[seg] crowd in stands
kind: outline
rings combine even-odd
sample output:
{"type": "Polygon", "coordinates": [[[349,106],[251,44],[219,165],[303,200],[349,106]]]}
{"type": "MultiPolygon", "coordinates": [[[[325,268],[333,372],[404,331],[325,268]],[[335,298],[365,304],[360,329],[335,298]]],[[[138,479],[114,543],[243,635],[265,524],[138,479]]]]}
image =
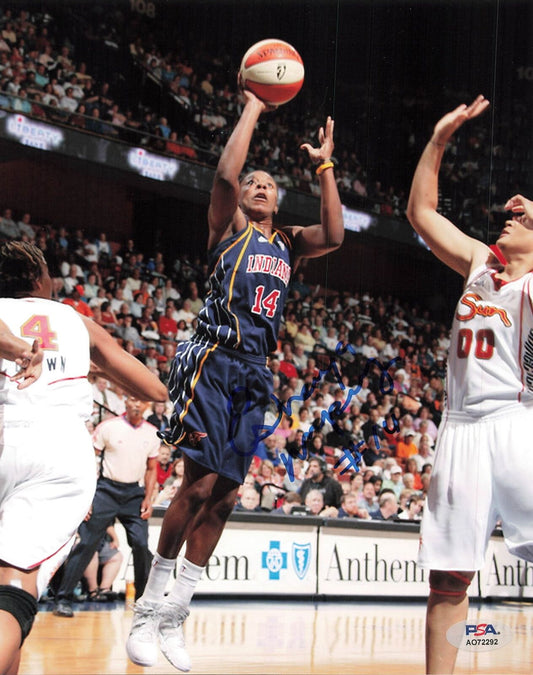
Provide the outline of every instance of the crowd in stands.
{"type": "MultiPolygon", "coordinates": [[[[250,473],[242,488],[236,509],[285,513],[298,506],[302,512],[323,516],[385,519],[418,518],[430,479],[434,445],[442,412],[446,358],[449,341],[447,326],[433,321],[429,313],[391,296],[373,296],[371,288],[364,292],[332,291],[326,296],[315,294],[300,270],[293,278],[276,352],[270,355],[269,364],[274,380],[274,396],[265,423],[274,432],[257,443],[250,473]],[[362,456],[356,471],[358,454],[362,456]]],[[[103,231],[93,236],[61,226],[34,227],[30,213],[15,214],[6,207],[0,220],[0,237],[34,241],[46,256],[53,281],[53,297],[102,325],[123,347],[142,361],[166,383],[176,346],[193,334],[208,286],[207,264],[201,259],[190,260],[186,252],[169,261],[159,252],[147,259],[132,240],[109,243],[103,231]]],[[[94,412],[92,424],[97,424],[108,415],[124,413],[124,392],[100,376],[93,383],[94,412]]],[[[179,449],[170,458],[163,448],[156,504],[167,505],[179,483],[179,449]]],[[[156,403],[149,412],[149,421],[161,430],[168,426],[171,407],[169,402],[166,407],[156,403]]]]}
{"type": "MultiPolygon", "coordinates": [[[[86,132],[111,136],[129,143],[142,144],[155,151],[214,166],[242,105],[235,84],[236,65],[227,53],[210,54],[205,45],[194,50],[178,26],[158,25],[152,20],[148,31],[140,16],[115,12],[116,24],[81,7],[76,19],[83,23],[85,37],[96,50],[98,44],[126,52],[140,82],[134,94],[124,95],[132,86],[118,87],[119,73],[104,81],[99,73],[87,73],[87,64],[78,57],[82,46],[75,45],[64,23],[56,22],[53,14],[6,9],[0,12],[0,106],[59,124],[68,124],[86,132]]],[[[447,150],[442,182],[442,210],[472,235],[484,239],[506,199],[528,180],[529,151],[519,140],[527,121],[519,102],[510,102],[512,125],[502,120],[501,139],[482,122],[469,128],[469,136],[460,134],[447,150]]],[[[280,187],[318,194],[318,183],[309,159],[297,150],[302,142],[312,140],[323,121],[312,112],[319,109],[307,94],[261,121],[249,157],[249,168],[262,168],[273,174],[280,187]]],[[[367,167],[362,160],[364,139],[353,139],[353,130],[342,127],[342,118],[337,128],[337,179],[340,192],[348,203],[387,217],[404,218],[409,176],[389,170],[367,167]]],[[[429,103],[423,92],[413,96],[392,91],[385,101],[392,118],[414,126],[410,129],[401,128],[404,145],[397,153],[405,172],[405,157],[412,157],[420,151],[421,134],[413,124],[429,103]]],[[[450,102],[455,101],[453,92],[447,92],[450,102]]],[[[394,144],[401,142],[392,130],[394,144]]]]}

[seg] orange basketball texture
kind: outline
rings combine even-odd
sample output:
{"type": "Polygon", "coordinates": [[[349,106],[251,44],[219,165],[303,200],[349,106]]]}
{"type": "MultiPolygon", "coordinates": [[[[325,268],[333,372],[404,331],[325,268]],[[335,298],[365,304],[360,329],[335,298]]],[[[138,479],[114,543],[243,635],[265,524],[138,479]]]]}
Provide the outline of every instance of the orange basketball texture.
{"type": "Polygon", "coordinates": [[[251,91],[259,98],[268,104],[277,106],[286,103],[296,96],[303,84],[304,78],[304,67],[302,59],[296,49],[288,43],[278,39],[266,39],[255,44],[247,50],[241,62],[240,71],[243,86],[251,91]]]}

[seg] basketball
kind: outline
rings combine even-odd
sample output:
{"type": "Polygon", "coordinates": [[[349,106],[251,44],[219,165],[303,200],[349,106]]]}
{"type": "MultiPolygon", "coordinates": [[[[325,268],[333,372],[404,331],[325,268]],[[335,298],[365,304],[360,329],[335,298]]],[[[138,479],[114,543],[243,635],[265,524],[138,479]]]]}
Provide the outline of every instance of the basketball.
{"type": "Polygon", "coordinates": [[[288,43],[277,39],[266,39],[251,46],[243,57],[239,71],[243,86],[269,105],[278,106],[288,102],[295,97],[302,87],[304,79],[304,67],[302,59],[296,49],[288,43]]]}

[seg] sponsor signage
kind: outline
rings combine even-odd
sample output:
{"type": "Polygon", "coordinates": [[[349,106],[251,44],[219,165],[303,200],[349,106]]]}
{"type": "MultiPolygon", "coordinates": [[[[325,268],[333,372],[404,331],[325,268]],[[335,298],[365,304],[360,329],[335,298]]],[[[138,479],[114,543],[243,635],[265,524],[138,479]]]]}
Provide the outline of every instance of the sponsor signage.
{"type": "Polygon", "coordinates": [[[333,526],[320,529],[319,562],[319,576],[318,581],[319,593],[327,595],[427,597],[428,591],[428,572],[418,567],[416,563],[419,537],[418,531],[412,533],[384,531],[377,530],[337,529],[333,526]]]}
{"type": "MultiPolygon", "coordinates": [[[[288,518],[263,515],[239,515],[231,517],[198,585],[197,593],[206,595],[315,596],[426,598],[429,591],[428,572],[417,565],[419,538],[419,525],[407,525],[311,518],[288,518]]],[[[485,568],[474,578],[469,590],[470,597],[497,597],[520,600],[533,598],[533,565],[510,555],[500,534],[491,537],[485,568]]],[[[114,586],[116,591],[124,591],[126,579],[133,580],[133,561],[122,526],[116,525],[124,562],[114,586]]],[[[149,545],[151,552],[156,550],[162,520],[162,510],[149,521],[149,545]]],[[[490,639],[490,635],[473,636],[471,626],[483,623],[482,619],[468,622],[469,637],[490,639]]],[[[169,591],[175,581],[172,576],[167,587],[169,591]]],[[[466,627],[459,637],[466,636],[466,627]]]]}
{"type": "Polygon", "coordinates": [[[533,599],[533,564],[510,554],[501,536],[493,536],[490,541],[484,568],[480,571],[480,593],[482,597],[497,597],[523,599],[533,599]]]}
{"type": "Polygon", "coordinates": [[[36,122],[20,114],[16,114],[7,116],[6,125],[6,130],[7,134],[15,139],[23,145],[47,151],[57,149],[64,143],[64,133],[58,128],[49,125],[36,122]]]}

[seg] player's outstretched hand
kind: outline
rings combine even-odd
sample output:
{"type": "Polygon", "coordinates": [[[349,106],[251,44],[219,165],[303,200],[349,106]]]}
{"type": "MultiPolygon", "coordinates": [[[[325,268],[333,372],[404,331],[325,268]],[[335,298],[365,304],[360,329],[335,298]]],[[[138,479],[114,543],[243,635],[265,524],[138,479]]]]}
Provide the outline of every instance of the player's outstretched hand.
{"type": "Polygon", "coordinates": [[[304,143],[299,148],[307,151],[310,158],[314,163],[318,164],[330,160],[333,154],[334,146],[333,136],[334,126],[334,120],[328,115],[325,128],[321,126],[318,133],[318,139],[320,144],[320,148],[315,148],[308,143],[304,143]]]}
{"type": "Polygon", "coordinates": [[[533,201],[527,199],[521,195],[517,194],[509,199],[505,205],[505,209],[513,212],[514,213],[524,213],[529,220],[533,221],[533,201]]]}
{"type": "Polygon", "coordinates": [[[490,104],[481,94],[469,106],[463,104],[447,114],[439,120],[435,126],[432,141],[437,144],[444,145],[447,143],[455,131],[465,122],[478,116],[483,113],[490,104]]]}
{"type": "Polygon", "coordinates": [[[14,361],[19,367],[17,373],[11,377],[11,381],[18,381],[17,389],[21,390],[33,384],[41,375],[42,369],[43,352],[39,347],[39,342],[35,340],[30,351],[25,352],[14,361]]]}

